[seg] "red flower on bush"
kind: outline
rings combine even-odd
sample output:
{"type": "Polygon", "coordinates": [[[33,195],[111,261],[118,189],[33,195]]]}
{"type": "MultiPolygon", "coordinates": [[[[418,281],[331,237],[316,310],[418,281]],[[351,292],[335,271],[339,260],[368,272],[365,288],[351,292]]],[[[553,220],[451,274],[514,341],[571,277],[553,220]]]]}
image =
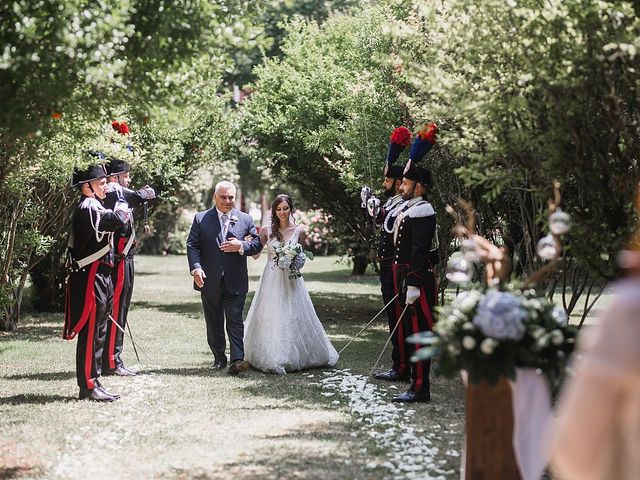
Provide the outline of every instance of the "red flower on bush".
{"type": "Polygon", "coordinates": [[[403,147],[407,147],[410,143],[412,134],[407,127],[402,126],[393,130],[393,131],[390,137],[390,142],[399,145],[403,147]]]}
{"type": "Polygon", "coordinates": [[[51,115],[51,116],[54,120],[58,120],[62,118],[62,113],[58,111],[54,111],[51,115]]]}
{"type": "Polygon", "coordinates": [[[113,129],[122,135],[126,135],[130,133],[129,127],[128,126],[124,121],[122,122],[113,121],[112,124],[113,129]]]}

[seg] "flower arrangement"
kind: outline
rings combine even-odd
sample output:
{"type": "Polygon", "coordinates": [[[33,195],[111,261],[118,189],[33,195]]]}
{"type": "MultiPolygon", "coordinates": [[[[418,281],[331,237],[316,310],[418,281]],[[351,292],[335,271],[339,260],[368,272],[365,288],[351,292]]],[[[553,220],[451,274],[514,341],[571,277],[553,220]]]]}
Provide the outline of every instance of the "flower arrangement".
{"type": "Polygon", "coordinates": [[[556,266],[560,255],[560,236],[567,232],[570,226],[568,215],[562,212],[562,228],[558,228],[559,206],[559,183],[553,185],[556,190],[555,201],[550,202],[549,235],[543,238],[545,246],[538,245],[538,254],[545,261],[550,261],[519,285],[506,283],[510,267],[509,258],[504,248],[499,248],[478,235],[470,234],[475,230],[473,209],[464,201],[459,202],[467,211],[469,219],[465,227],[450,206],[446,209],[458,220],[453,230],[461,239],[462,255],[449,261],[447,277],[451,282],[466,285],[471,279],[471,268],[475,262],[483,262],[487,282],[481,287],[459,293],[451,304],[439,309],[440,317],[432,332],[421,332],[408,340],[425,346],[414,354],[413,361],[424,360],[439,354],[438,372],[448,376],[456,375],[460,370],[467,370],[469,382],[476,383],[483,381],[495,385],[502,376],[515,380],[517,368],[532,368],[544,374],[552,387],[557,387],[564,375],[568,358],[575,346],[578,328],[568,324],[568,319],[564,309],[555,305],[546,297],[539,294],[530,286],[556,266]]]}
{"type": "Polygon", "coordinates": [[[468,372],[470,382],[475,383],[485,380],[491,384],[496,384],[501,375],[514,380],[516,375],[516,368],[528,368],[539,369],[547,378],[551,386],[557,386],[564,374],[567,359],[574,349],[577,332],[576,327],[568,325],[566,314],[563,308],[556,306],[545,297],[540,297],[533,288],[522,291],[506,287],[506,289],[491,288],[461,292],[450,305],[440,309],[440,317],[432,332],[422,332],[415,340],[428,346],[421,349],[414,355],[416,360],[427,359],[440,352],[438,371],[447,376],[453,376],[463,369],[468,372]]]}
{"type": "Polygon", "coordinates": [[[284,271],[289,270],[289,279],[296,279],[302,276],[300,271],[303,267],[307,259],[313,260],[313,253],[310,252],[303,249],[302,245],[296,242],[297,243],[288,243],[277,246],[275,250],[275,257],[274,262],[277,267],[284,271]]]}

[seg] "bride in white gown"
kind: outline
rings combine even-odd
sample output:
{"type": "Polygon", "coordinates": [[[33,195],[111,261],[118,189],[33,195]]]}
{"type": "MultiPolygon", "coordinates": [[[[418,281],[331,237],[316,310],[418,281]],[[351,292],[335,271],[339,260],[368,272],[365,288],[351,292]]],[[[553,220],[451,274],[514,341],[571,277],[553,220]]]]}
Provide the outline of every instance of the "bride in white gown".
{"type": "Polygon", "coordinates": [[[258,285],[245,322],[245,334],[244,338],[245,358],[253,367],[263,371],[281,374],[313,367],[334,366],[338,359],[338,354],[330,342],[316,313],[302,277],[290,279],[288,270],[281,270],[275,264],[275,250],[279,244],[296,243],[304,244],[305,233],[302,228],[290,221],[293,205],[289,195],[282,194],[277,196],[272,205],[271,211],[272,217],[271,225],[262,229],[260,234],[262,242],[267,248],[268,260],[258,285]]]}

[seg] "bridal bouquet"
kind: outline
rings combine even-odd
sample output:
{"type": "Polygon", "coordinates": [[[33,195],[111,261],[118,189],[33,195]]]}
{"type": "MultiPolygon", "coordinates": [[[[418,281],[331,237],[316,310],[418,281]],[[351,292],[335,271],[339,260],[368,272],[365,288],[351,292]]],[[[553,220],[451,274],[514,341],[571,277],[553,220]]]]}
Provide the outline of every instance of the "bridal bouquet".
{"type": "Polygon", "coordinates": [[[304,250],[302,246],[297,242],[295,243],[289,243],[276,247],[275,252],[275,265],[282,270],[289,270],[289,278],[294,279],[298,278],[302,275],[300,271],[304,265],[307,259],[313,260],[313,255],[311,252],[304,250]]]}
{"type": "Polygon", "coordinates": [[[454,376],[461,370],[466,370],[472,383],[485,380],[494,385],[502,375],[513,380],[516,375],[516,368],[534,368],[545,374],[552,386],[557,386],[564,373],[567,359],[574,349],[578,328],[568,325],[566,313],[563,308],[555,305],[545,297],[538,296],[534,290],[510,291],[489,288],[484,291],[476,290],[461,292],[449,306],[442,308],[433,332],[423,332],[414,337],[414,342],[428,345],[415,353],[416,359],[427,359],[440,352],[439,372],[447,376],[454,376]]]}

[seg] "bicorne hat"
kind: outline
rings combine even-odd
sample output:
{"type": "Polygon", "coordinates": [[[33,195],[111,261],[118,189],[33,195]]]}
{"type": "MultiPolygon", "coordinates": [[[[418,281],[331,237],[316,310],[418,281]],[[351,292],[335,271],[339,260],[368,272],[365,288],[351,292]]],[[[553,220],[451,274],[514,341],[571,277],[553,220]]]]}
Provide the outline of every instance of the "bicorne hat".
{"type": "Polygon", "coordinates": [[[129,163],[123,160],[111,159],[106,168],[109,175],[115,175],[131,171],[131,167],[129,163]]]}
{"type": "Polygon", "coordinates": [[[100,164],[95,164],[83,169],[75,168],[72,177],[72,186],[76,187],[88,182],[106,177],[107,173],[104,165],[100,164]]]}

